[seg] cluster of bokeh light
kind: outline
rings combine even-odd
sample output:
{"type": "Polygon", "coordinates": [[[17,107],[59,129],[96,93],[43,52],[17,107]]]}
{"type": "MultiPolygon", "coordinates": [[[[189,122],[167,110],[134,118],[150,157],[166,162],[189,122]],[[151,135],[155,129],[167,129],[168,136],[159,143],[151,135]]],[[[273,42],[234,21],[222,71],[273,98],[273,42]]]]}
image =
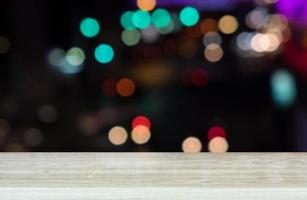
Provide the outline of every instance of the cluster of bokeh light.
{"type": "MultiPolygon", "coordinates": [[[[149,141],[151,137],[151,122],[149,118],[145,116],[136,116],[138,117],[134,118],[131,124],[132,129],[131,134],[131,139],[135,144],[139,145],[143,145],[149,142],[149,141]]],[[[124,127],[118,126],[114,126],[116,127],[111,128],[108,134],[109,141],[114,145],[118,146],[121,145],[125,144],[128,140],[129,136],[128,132],[124,127]]]]}

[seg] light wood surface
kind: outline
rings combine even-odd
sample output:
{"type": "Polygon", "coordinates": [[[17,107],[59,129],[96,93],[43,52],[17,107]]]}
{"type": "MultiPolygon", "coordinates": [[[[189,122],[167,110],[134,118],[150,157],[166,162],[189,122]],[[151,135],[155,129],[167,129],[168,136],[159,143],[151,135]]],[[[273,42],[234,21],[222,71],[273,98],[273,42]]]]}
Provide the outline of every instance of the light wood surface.
{"type": "Polygon", "coordinates": [[[21,153],[17,154],[0,154],[0,200],[82,200],[119,199],[128,199],[139,200],[143,199],[166,200],[174,199],[178,200],[185,199],[197,200],[216,199],[238,200],[243,199],[302,199],[307,200],[307,154],[278,154],[274,153],[256,154],[193,154],[143,153],[139,154],[135,153],[106,153],[79,153],[75,154],[69,153],[57,153],[41,154],[21,153]]]}

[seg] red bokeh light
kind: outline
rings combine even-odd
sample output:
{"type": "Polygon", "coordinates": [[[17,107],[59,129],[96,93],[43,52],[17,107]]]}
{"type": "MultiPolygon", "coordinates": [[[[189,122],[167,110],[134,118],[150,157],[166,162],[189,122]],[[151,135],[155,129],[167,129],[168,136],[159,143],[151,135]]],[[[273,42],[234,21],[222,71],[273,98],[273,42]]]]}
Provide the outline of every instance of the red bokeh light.
{"type": "Polygon", "coordinates": [[[208,137],[209,141],[216,137],[221,137],[226,138],[226,133],[224,129],[221,127],[215,126],[211,128],[208,133],[208,137]]]}
{"type": "Polygon", "coordinates": [[[132,123],[132,128],[134,129],[136,127],[142,125],[140,126],[144,126],[150,129],[151,127],[151,123],[150,119],[144,116],[139,116],[135,118],[132,123]]]}

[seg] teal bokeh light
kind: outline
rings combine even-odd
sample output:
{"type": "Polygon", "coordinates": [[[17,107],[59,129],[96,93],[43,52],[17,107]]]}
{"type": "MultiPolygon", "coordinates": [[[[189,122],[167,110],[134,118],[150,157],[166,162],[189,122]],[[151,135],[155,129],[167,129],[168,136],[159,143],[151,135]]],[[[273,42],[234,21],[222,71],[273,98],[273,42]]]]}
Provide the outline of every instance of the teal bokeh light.
{"type": "Polygon", "coordinates": [[[127,30],[131,30],[136,28],[133,23],[133,19],[132,19],[134,14],[135,13],[131,11],[127,11],[125,12],[121,15],[120,22],[123,28],[127,30]]]}
{"type": "Polygon", "coordinates": [[[154,25],[158,28],[165,28],[169,26],[172,20],[172,19],[168,11],[164,9],[158,9],[154,11],[152,15],[152,21],[154,25]]]}
{"type": "Polygon", "coordinates": [[[114,57],[114,52],[113,48],[109,45],[105,44],[102,44],[98,46],[95,50],[95,57],[98,62],[104,64],[108,63],[112,61],[114,57]]]}
{"type": "Polygon", "coordinates": [[[296,82],[295,79],[291,73],[285,70],[280,70],[276,72],[272,76],[271,80],[272,98],[274,102],[275,105],[282,108],[286,108],[290,106],[295,102],[297,94],[296,82]]]}
{"type": "Polygon", "coordinates": [[[83,19],[80,24],[80,30],[83,35],[88,38],[92,38],[98,35],[98,34],[100,30],[100,26],[97,20],[93,18],[88,17],[84,19],[83,19]]]}
{"type": "Polygon", "coordinates": [[[179,17],[182,24],[189,27],[189,26],[193,26],[197,24],[200,18],[200,17],[199,13],[197,9],[193,7],[186,7],[180,12],[180,16],[179,17]]]}
{"type": "Polygon", "coordinates": [[[132,18],[134,26],[140,29],[144,29],[150,26],[151,22],[151,17],[149,13],[149,12],[141,10],[136,11],[133,15],[133,18],[132,18]]]}

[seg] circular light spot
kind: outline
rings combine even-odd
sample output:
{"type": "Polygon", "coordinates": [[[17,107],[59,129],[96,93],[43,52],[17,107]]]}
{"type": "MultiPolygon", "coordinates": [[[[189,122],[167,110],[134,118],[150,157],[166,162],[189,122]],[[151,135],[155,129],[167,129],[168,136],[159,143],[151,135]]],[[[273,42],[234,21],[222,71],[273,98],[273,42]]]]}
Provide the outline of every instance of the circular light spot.
{"type": "Polygon", "coordinates": [[[123,78],[125,79],[121,79],[117,84],[117,88],[116,86],[118,94],[122,96],[123,97],[128,97],[133,95],[135,91],[135,84],[131,79],[123,78]]]}
{"type": "Polygon", "coordinates": [[[210,62],[217,62],[221,60],[223,56],[223,50],[220,45],[216,44],[211,44],[207,46],[205,50],[205,58],[210,62]]]}
{"type": "Polygon", "coordinates": [[[155,26],[152,25],[147,28],[142,30],[141,31],[142,38],[145,42],[149,43],[152,43],[157,41],[159,37],[159,33],[155,26]]]}
{"type": "Polygon", "coordinates": [[[139,32],[140,31],[134,30],[124,30],[122,33],[122,40],[125,44],[129,46],[133,46],[139,43],[141,36],[139,32]]]}
{"type": "Polygon", "coordinates": [[[79,121],[79,125],[78,123],[81,132],[83,135],[90,136],[95,135],[97,133],[99,126],[95,117],[91,115],[87,114],[87,115],[80,116],[79,121]]]}
{"type": "Polygon", "coordinates": [[[57,112],[55,108],[53,106],[49,105],[45,105],[41,107],[40,106],[38,113],[38,117],[42,122],[47,123],[51,123],[55,121],[56,121],[57,117],[57,112]]]}
{"type": "Polygon", "coordinates": [[[123,13],[120,19],[120,20],[122,27],[126,29],[126,30],[130,30],[135,28],[135,26],[134,26],[132,18],[133,18],[134,12],[130,11],[127,11],[123,13]]]}
{"type": "Polygon", "coordinates": [[[186,7],[182,10],[181,11],[179,16],[181,23],[182,21],[182,24],[189,27],[189,26],[193,26],[197,24],[200,18],[200,17],[199,13],[197,9],[193,7],[186,7]]]}
{"type": "Polygon", "coordinates": [[[66,57],[67,61],[70,65],[75,66],[82,65],[84,63],[85,59],[85,55],[84,51],[80,48],[76,47],[72,47],[74,48],[69,49],[67,53],[66,52],[66,57]]]}
{"type": "Polygon", "coordinates": [[[140,125],[145,126],[150,129],[151,127],[151,121],[149,120],[150,119],[144,116],[139,116],[135,118],[132,123],[132,128],[135,128],[140,125]]]}
{"type": "Polygon", "coordinates": [[[114,52],[113,48],[109,45],[105,44],[102,44],[98,46],[95,50],[95,57],[98,62],[104,64],[109,63],[113,60],[114,56],[114,52]]]}
{"type": "Polygon", "coordinates": [[[35,128],[34,128],[27,130],[24,135],[24,138],[25,142],[28,146],[32,146],[33,147],[37,146],[41,144],[43,139],[43,136],[40,130],[35,128]]]}
{"type": "Polygon", "coordinates": [[[135,127],[132,131],[132,135],[131,136],[133,141],[137,144],[145,144],[150,140],[151,134],[150,129],[145,126],[140,125],[140,126],[135,127]]]}
{"type": "Polygon", "coordinates": [[[227,152],[229,147],[228,143],[226,139],[222,137],[216,137],[212,139],[209,143],[208,148],[210,152],[215,153],[225,153],[227,152]]]}
{"type": "Polygon", "coordinates": [[[214,43],[220,45],[222,44],[222,38],[220,34],[216,32],[208,32],[208,34],[207,32],[203,38],[203,42],[204,46],[207,46],[214,43]]]}
{"type": "Polygon", "coordinates": [[[66,53],[63,49],[57,48],[55,48],[51,50],[50,51],[48,55],[48,60],[51,65],[55,66],[59,66],[63,63],[62,62],[65,58],[66,53]]]}
{"type": "Polygon", "coordinates": [[[9,50],[11,45],[9,40],[8,38],[4,36],[0,36],[0,54],[6,54],[9,50]]]}
{"type": "Polygon", "coordinates": [[[201,23],[200,28],[202,33],[205,34],[209,32],[216,32],[218,29],[217,21],[214,19],[209,18],[207,19],[206,19],[201,23]]]}
{"type": "Polygon", "coordinates": [[[239,25],[237,20],[234,16],[226,15],[224,16],[219,20],[218,25],[219,28],[222,33],[227,34],[231,34],[235,32],[238,28],[239,25]]]}
{"type": "Polygon", "coordinates": [[[211,140],[216,137],[221,137],[226,138],[226,133],[224,129],[220,127],[216,126],[214,127],[213,127],[209,130],[208,135],[208,139],[211,140]]]}
{"type": "Polygon", "coordinates": [[[287,108],[292,105],[295,101],[297,96],[297,89],[295,77],[289,72],[285,70],[279,70],[275,72],[274,73],[271,78],[271,88],[272,98],[274,102],[275,105],[282,108],[287,108]]]}
{"type": "Polygon", "coordinates": [[[80,30],[81,32],[85,37],[92,38],[98,35],[98,34],[100,30],[100,26],[97,20],[93,18],[89,17],[83,19],[80,24],[80,30]]]}
{"type": "Polygon", "coordinates": [[[201,152],[202,148],[202,144],[200,140],[198,138],[192,137],[188,137],[190,138],[185,139],[182,144],[182,146],[183,152],[188,153],[197,153],[201,152]]]}
{"type": "Polygon", "coordinates": [[[145,11],[149,11],[153,10],[156,6],[157,3],[156,0],[137,0],[137,4],[138,8],[145,11]]]}
{"type": "Polygon", "coordinates": [[[108,137],[111,143],[115,145],[120,145],[124,144],[127,140],[128,138],[128,134],[126,130],[122,127],[118,126],[114,127],[109,131],[108,137]]]}
{"type": "Polygon", "coordinates": [[[163,9],[158,9],[154,11],[152,15],[152,21],[154,25],[158,28],[163,28],[168,27],[171,22],[172,21],[171,16],[167,10],[163,9]]]}
{"type": "Polygon", "coordinates": [[[241,33],[237,36],[236,43],[239,49],[244,51],[248,51],[252,49],[251,45],[251,41],[254,35],[254,33],[244,32],[241,33]]]}
{"type": "Polygon", "coordinates": [[[151,21],[151,17],[149,13],[147,11],[139,10],[137,11],[133,14],[132,20],[134,25],[134,26],[140,29],[144,29],[148,27],[149,26],[150,26],[151,21]]]}

